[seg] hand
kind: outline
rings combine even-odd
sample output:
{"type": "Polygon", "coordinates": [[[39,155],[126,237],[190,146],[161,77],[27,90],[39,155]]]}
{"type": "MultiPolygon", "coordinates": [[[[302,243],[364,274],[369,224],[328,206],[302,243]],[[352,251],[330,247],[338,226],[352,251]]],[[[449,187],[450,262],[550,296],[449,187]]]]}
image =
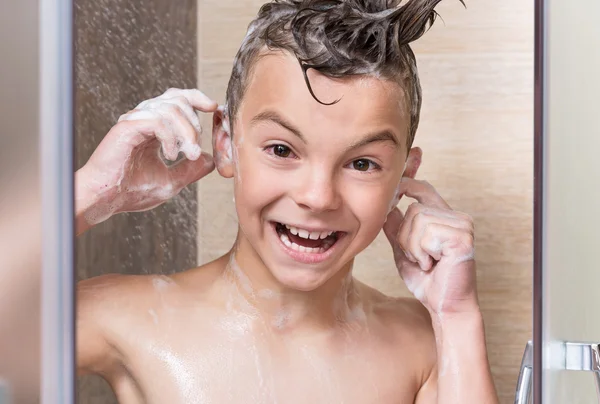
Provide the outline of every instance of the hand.
{"type": "Polygon", "coordinates": [[[432,315],[440,318],[445,314],[478,311],[474,254],[474,231],[472,219],[466,214],[454,211],[448,205],[430,184],[404,177],[400,187],[400,193],[416,200],[403,215],[398,208],[393,209],[388,216],[384,231],[392,246],[396,264],[400,274],[410,291],[429,311],[432,315]]]}
{"type": "Polygon", "coordinates": [[[149,210],[161,204],[179,193],[183,188],[210,173],[215,168],[211,154],[201,153],[199,141],[201,132],[200,122],[195,110],[206,112],[216,112],[218,104],[197,90],[170,89],[159,97],[142,102],[135,109],[120,117],[119,121],[107,134],[84,167],[77,172],[76,181],[76,189],[77,211],[83,213],[88,224],[92,225],[100,222],[117,213],[149,210]],[[181,151],[186,158],[167,166],[160,155],[160,150],[168,161],[176,161],[181,151]]]}

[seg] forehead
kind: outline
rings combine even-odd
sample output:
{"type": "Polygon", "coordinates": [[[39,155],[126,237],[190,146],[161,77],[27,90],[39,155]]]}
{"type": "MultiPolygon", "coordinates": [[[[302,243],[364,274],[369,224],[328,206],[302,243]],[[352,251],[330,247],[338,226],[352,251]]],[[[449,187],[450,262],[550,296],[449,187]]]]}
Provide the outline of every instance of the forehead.
{"type": "Polygon", "coordinates": [[[310,125],[310,128],[343,133],[349,136],[355,133],[365,133],[378,129],[389,129],[396,135],[400,144],[405,144],[408,131],[408,115],[403,91],[397,83],[370,76],[356,76],[337,79],[327,77],[312,69],[308,70],[307,74],[315,96],[323,103],[339,102],[332,105],[322,105],[313,98],[309,91],[299,63],[295,57],[286,52],[263,54],[257,61],[247,85],[243,101],[238,112],[241,121],[246,121],[266,110],[275,110],[292,120],[303,129],[310,125]]]}

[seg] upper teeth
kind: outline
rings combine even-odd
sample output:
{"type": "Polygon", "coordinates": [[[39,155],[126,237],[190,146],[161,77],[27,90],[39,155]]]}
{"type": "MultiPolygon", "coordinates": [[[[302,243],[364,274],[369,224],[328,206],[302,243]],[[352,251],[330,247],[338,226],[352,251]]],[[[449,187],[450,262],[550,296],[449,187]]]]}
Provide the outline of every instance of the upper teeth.
{"type": "Polygon", "coordinates": [[[310,232],[306,230],[297,228],[292,226],[284,225],[293,235],[296,235],[302,238],[315,240],[320,239],[324,239],[334,233],[336,232],[334,231],[314,232],[310,232]]]}

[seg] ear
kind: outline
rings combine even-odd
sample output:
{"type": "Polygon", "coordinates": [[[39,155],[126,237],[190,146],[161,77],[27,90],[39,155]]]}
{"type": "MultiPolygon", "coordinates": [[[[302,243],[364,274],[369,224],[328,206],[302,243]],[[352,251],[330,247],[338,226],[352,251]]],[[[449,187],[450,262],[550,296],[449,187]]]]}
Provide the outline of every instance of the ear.
{"type": "Polygon", "coordinates": [[[422,158],[422,151],[420,147],[415,147],[410,150],[407,158],[406,165],[403,177],[407,177],[413,179],[415,178],[418,170],[421,164],[422,158]]]}
{"type": "Polygon", "coordinates": [[[214,159],[218,171],[220,175],[226,178],[232,178],[234,173],[233,160],[233,139],[232,141],[229,122],[229,118],[225,116],[224,109],[220,107],[213,115],[213,121],[212,142],[214,159]]]}

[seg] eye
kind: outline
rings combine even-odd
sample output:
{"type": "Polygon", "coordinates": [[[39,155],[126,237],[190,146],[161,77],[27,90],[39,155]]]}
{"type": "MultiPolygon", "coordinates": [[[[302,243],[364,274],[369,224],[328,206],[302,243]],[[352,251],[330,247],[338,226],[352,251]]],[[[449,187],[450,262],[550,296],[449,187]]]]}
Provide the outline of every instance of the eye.
{"type": "Polygon", "coordinates": [[[358,171],[366,172],[374,170],[379,170],[380,166],[374,162],[370,160],[366,159],[357,159],[359,160],[355,160],[350,164],[352,164],[352,168],[358,171]]]}
{"type": "Polygon", "coordinates": [[[277,145],[272,145],[265,148],[265,150],[269,150],[271,155],[272,154],[277,157],[282,158],[288,158],[293,155],[291,148],[285,145],[281,144],[275,144],[277,145]]]}
{"type": "Polygon", "coordinates": [[[291,152],[290,148],[287,147],[283,145],[275,145],[273,148],[273,152],[276,156],[285,158],[289,156],[291,152]]]}

